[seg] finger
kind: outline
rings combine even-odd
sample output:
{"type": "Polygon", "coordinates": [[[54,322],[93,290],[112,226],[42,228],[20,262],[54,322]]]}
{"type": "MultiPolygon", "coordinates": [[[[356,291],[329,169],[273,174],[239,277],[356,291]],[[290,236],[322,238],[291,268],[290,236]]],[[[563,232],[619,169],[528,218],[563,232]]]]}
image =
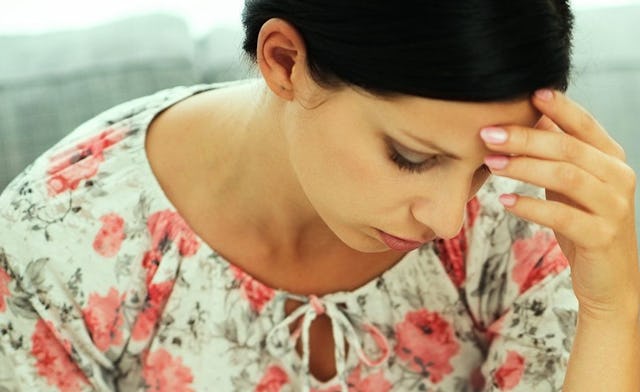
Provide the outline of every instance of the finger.
{"type": "Polygon", "coordinates": [[[509,212],[524,219],[552,229],[557,233],[571,240],[576,246],[586,249],[600,249],[610,244],[614,232],[603,218],[596,217],[584,211],[556,201],[539,199],[518,195],[501,196],[501,200],[513,200],[513,204],[505,205],[509,212]]]}
{"type": "Polygon", "coordinates": [[[623,162],[572,136],[561,132],[547,131],[519,126],[506,126],[502,128],[495,127],[485,128],[481,133],[481,137],[485,140],[487,147],[494,151],[510,155],[521,155],[550,160],[571,163],[592,174],[600,180],[615,185],[621,186],[628,181],[628,173],[623,162]],[[506,131],[506,136],[502,138],[496,137],[496,133],[502,130],[506,131]],[[505,139],[501,144],[494,141],[505,139]],[[493,138],[489,135],[493,131],[493,138]]]}
{"type": "Polygon", "coordinates": [[[546,116],[544,114],[538,121],[533,128],[537,129],[554,132],[563,133],[559,126],[556,124],[550,119],[546,116]]]}
{"type": "MultiPolygon", "coordinates": [[[[515,157],[507,158],[508,164],[502,168],[496,168],[492,159],[496,156],[490,156],[485,162],[491,170],[493,174],[507,177],[526,182],[558,193],[573,201],[586,211],[601,216],[619,219],[628,213],[627,204],[623,196],[611,191],[611,186],[600,181],[592,175],[576,166],[565,162],[561,163],[527,157],[515,157]]],[[[496,157],[504,161],[506,157],[496,157]]]]}
{"type": "Polygon", "coordinates": [[[532,101],[537,108],[547,117],[556,124],[565,132],[589,144],[606,153],[624,161],[626,156],[622,148],[607,132],[589,112],[565,95],[558,91],[544,89],[536,92],[533,97],[532,101]]]}

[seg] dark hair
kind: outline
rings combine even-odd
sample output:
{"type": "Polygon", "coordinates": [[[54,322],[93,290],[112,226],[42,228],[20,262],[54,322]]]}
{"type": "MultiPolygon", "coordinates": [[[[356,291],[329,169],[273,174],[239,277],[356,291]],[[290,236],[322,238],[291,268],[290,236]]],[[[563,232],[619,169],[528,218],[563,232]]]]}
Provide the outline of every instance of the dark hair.
{"type": "Polygon", "coordinates": [[[246,0],[242,18],[245,29],[244,50],[255,63],[258,34],[263,24],[271,18],[281,18],[292,24],[304,39],[310,72],[316,82],[327,87],[353,85],[380,96],[409,95],[461,101],[491,101],[510,100],[525,96],[542,87],[551,87],[566,91],[570,71],[573,16],[567,0],[469,0],[463,1],[429,0],[388,1],[384,0],[246,0]]]}

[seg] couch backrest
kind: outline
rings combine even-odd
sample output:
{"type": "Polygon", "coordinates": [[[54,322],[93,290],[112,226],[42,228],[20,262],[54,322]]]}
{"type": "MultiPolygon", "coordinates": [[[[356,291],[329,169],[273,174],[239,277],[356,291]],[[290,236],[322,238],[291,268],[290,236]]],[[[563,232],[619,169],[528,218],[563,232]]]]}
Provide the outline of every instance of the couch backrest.
{"type": "Polygon", "coordinates": [[[78,125],[115,104],[172,86],[193,84],[198,81],[194,65],[194,46],[185,22],[178,17],[162,14],[155,14],[129,18],[90,29],[31,36],[0,36],[0,51],[2,58],[0,62],[0,191],[30,162],[78,125]]]}

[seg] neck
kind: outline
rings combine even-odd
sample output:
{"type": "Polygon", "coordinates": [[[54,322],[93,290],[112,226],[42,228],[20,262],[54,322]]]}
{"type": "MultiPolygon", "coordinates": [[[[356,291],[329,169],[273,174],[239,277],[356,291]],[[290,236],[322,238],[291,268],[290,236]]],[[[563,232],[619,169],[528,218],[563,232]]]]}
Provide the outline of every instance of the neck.
{"type": "Polygon", "coordinates": [[[220,164],[216,166],[216,175],[220,179],[209,192],[217,203],[227,211],[233,211],[235,215],[228,220],[240,223],[244,238],[255,238],[256,245],[264,255],[286,255],[296,260],[312,259],[321,248],[325,252],[330,248],[342,248],[346,247],[324,223],[306,197],[288,157],[287,146],[282,119],[289,103],[281,100],[270,91],[263,81],[259,80],[244,85],[229,97],[233,115],[227,116],[221,129],[226,130],[224,137],[225,153],[216,158],[220,164]]]}

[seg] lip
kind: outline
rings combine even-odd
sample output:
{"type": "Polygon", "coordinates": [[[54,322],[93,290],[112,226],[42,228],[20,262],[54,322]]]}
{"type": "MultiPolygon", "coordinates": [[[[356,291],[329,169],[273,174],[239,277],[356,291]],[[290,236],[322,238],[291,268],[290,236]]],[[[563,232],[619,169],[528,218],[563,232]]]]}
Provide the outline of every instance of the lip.
{"type": "Polygon", "coordinates": [[[390,248],[394,250],[403,251],[407,251],[415,249],[421,247],[424,243],[422,242],[404,239],[402,238],[396,237],[380,230],[378,230],[381,238],[384,243],[390,248]]]}

